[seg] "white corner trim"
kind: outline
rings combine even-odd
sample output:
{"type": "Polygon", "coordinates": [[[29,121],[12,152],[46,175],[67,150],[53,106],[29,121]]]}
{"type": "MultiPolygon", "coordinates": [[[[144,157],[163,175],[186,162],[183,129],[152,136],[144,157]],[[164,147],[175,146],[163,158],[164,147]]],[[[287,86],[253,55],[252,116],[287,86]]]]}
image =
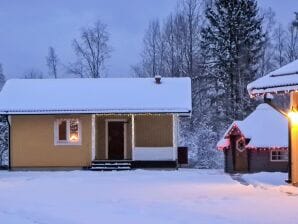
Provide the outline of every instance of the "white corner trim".
{"type": "MultiPolygon", "coordinates": [[[[108,143],[109,145],[108,138],[108,126],[109,122],[127,122],[127,119],[105,119],[105,157],[108,161],[109,157],[108,159],[108,150],[109,146],[108,143]]],[[[124,123],[124,159],[127,159],[127,123],[124,123]]]]}
{"type": "Polygon", "coordinates": [[[133,156],[133,160],[136,161],[175,161],[175,159],[173,159],[173,154],[175,150],[175,148],[173,147],[136,147],[132,149],[133,156]]]}
{"type": "MultiPolygon", "coordinates": [[[[135,147],[135,116],[133,113],[131,118],[132,126],[131,124],[132,128],[132,131],[131,129],[132,133],[132,140],[131,138],[132,144],[132,151],[134,151],[133,150],[135,147]]],[[[132,152],[132,156],[132,160],[134,160],[134,153],[132,152]]]]}
{"type": "Polygon", "coordinates": [[[95,114],[92,114],[91,121],[91,157],[92,155],[91,159],[94,160],[95,160],[96,155],[95,140],[95,114]]]}

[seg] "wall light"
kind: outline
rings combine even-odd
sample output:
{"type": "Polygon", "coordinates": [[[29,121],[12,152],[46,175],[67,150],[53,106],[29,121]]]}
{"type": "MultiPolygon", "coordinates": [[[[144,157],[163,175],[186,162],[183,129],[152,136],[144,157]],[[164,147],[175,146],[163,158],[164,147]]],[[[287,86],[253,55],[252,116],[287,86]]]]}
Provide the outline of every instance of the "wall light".
{"type": "Polygon", "coordinates": [[[288,114],[288,118],[289,117],[292,124],[294,124],[298,125],[298,112],[292,111],[291,110],[288,114]]]}

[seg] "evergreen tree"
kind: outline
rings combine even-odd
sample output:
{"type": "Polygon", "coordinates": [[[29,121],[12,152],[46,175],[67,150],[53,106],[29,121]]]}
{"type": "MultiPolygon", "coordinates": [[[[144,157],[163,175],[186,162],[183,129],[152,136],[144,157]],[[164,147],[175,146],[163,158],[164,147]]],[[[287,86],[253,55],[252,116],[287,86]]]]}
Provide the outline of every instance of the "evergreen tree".
{"type": "MultiPolygon", "coordinates": [[[[0,116],[0,167],[4,165],[8,165],[8,124],[6,119],[5,116],[0,116]]],[[[3,70],[2,64],[0,64],[0,90],[1,90],[6,80],[3,70]]]]}
{"type": "MultiPolygon", "coordinates": [[[[213,95],[213,108],[217,108],[216,117],[226,125],[233,120],[242,119],[251,112],[254,106],[247,93],[246,88],[247,84],[257,76],[258,67],[258,63],[261,56],[265,35],[262,29],[262,19],[258,14],[258,8],[255,0],[215,0],[213,4],[206,9],[207,26],[202,31],[202,48],[207,59],[208,76],[214,90],[213,95]]],[[[216,122],[217,125],[221,123],[216,122]]]]}

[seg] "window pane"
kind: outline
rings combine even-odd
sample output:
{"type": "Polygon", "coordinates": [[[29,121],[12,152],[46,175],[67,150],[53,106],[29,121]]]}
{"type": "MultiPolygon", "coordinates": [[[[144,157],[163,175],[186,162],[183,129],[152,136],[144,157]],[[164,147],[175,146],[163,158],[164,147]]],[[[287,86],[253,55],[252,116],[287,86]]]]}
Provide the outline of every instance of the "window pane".
{"type": "Polygon", "coordinates": [[[288,152],[286,151],[271,151],[271,159],[277,161],[287,161],[288,159],[288,152]]]}
{"type": "Polygon", "coordinates": [[[276,151],[272,151],[272,156],[275,156],[276,155],[276,151]]]}
{"type": "Polygon", "coordinates": [[[67,139],[66,131],[67,123],[65,120],[63,122],[62,120],[59,124],[59,140],[66,141],[67,139]]]}
{"type": "Polygon", "coordinates": [[[70,135],[69,140],[72,142],[78,142],[79,140],[79,125],[78,120],[70,120],[70,135]]]}

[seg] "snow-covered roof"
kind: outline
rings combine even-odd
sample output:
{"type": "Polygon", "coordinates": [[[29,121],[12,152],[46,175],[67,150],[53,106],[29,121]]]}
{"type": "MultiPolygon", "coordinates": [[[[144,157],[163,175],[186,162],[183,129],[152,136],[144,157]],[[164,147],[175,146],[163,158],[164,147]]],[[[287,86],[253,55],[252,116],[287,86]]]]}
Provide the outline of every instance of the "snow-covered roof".
{"type": "Polygon", "coordinates": [[[286,92],[298,90],[298,60],[296,60],[292,62],[256,80],[248,84],[247,88],[250,95],[253,96],[261,94],[270,93],[286,92]]]}
{"type": "Polygon", "coordinates": [[[192,109],[191,98],[191,82],[190,78],[161,78],[161,84],[156,84],[154,78],[118,78],[80,79],[11,79],[6,82],[0,94],[0,114],[49,114],[72,113],[173,113],[190,114],[192,109]]]}
{"type": "Polygon", "coordinates": [[[287,119],[281,114],[267,104],[260,104],[249,116],[242,121],[237,121],[233,122],[231,126],[227,130],[222,139],[217,143],[217,148],[222,149],[230,145],[228,140],[230,132],[233,128],[237,127],[245,138],[250,139],[249,143],[245,146],[248,148],[288,148],[288,123],[287,119]]]}

